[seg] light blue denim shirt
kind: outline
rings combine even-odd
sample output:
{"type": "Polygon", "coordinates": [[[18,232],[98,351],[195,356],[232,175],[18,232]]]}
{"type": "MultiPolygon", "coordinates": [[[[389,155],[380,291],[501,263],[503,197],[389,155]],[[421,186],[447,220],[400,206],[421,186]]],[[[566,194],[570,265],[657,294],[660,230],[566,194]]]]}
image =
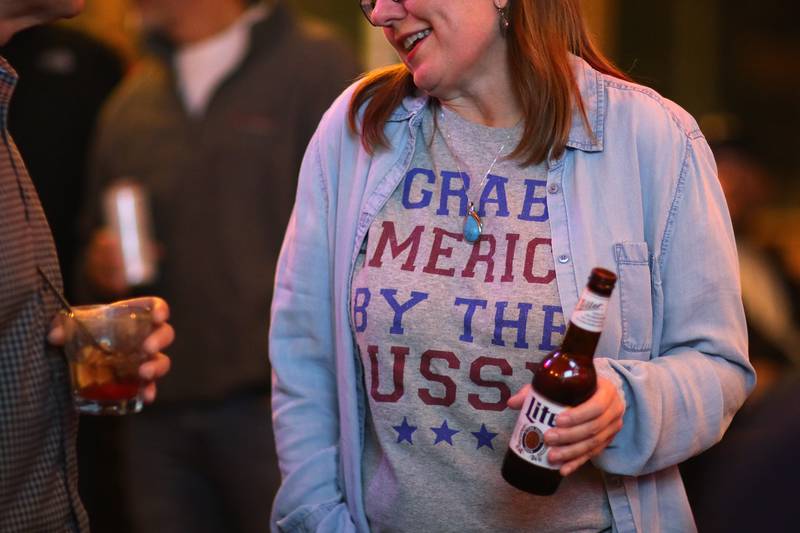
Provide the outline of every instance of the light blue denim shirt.
{"type": "MultiPolygon", "coordinates": [[[[709,147],[693,119],[685,111],[646,88],[601,74],[576,57],[574,70],[587,112],[591,134],[576,111],[565,155],[549,163],[547,195],[558,287],[565,316],[570,314],[592,267],[605,266],[620,275],[595,359],[598,372],[616,383],[626,403],[623,430],[594,462],[603,473],[616,531],[694,531],[695,526],[676,464],[717,443],[756,380],[748,360],[745,323],[740,294],[736,251],[729,217],[709,147]]],[[[348,127],[346,117],[352,86],[331,106],[310,143],[301,169],[296,202],[277,269],[270,335],[270,355],[273,371],[273,420],[283,481],[273,507],[272,531],[367,531],[361,468],[366,400],[350,314],[350,286],[355,261],[371,222],[408,171],[423,115],[431,111],[426,97],[406,98],[384,129],[393,149],[368,154],[348,127]]]]}

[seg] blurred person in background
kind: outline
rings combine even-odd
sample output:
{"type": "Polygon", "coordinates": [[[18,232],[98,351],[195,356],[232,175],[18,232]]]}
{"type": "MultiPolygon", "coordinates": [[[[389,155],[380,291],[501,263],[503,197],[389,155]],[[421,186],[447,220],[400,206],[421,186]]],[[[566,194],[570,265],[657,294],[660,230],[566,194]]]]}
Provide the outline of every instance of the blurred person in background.
{"type": "MultiPolygon", "coordinates": [[[[64,292],[69,300],[76,302],[73,269],[80,251],[78,243],[79,217],[85,198],[88,153],[90,137],[102,104],[123,76],[125,64],[120,55],[106,44],[84,32],[57,23],[27,29],[15,35],[0,51],[20,75],[10,107],[8,127],[27,166],[52,232],[64,282],[64,292]]],[[[85,415],[79,424],[78,443],[79,492],[94,532],[124,533],[126,523],[120,487],[117,442],[119,418],[85,415]]]]}
{"type": "Polygon", "coordinates": [[[800,408],[798,383],[800,334],[800,301],[797,297],[798,279],[793,276],[782,248],[772,245],[797,233],[788,227],[785,235],[765,236],[764,221],[768,209],[775,206],[776,185],[773,176],[743,140],[730,140],[712,144],[720,181],[725,194],[734,227],[741,274],[742,297],[748,326],[749,354],[759,379],[752,394],[733,421],[725,439],[711,449],[681,465],[688,494],[701,532],[750,531],[792,531],[797,527],[792,500],[799,470],[794,459],[800,438],[800,408]],[[757,453],[768,442],[770,453],[757,453]],[[754,492],[743,487],[759,487],[754,492]]]}
{"type": "Polygon", "coordinates": [[[800,369],[800,355],[797,351],[800,341],[800,302],[792,296],[798,281],[793,277],[782,249],[771,246],[764,238],[758,222],[765,216],[765,209],[774,206],[775,182],[770,173],[740,140],[713,145],[720,180],[726,197],[735,231],[740,267],[743,300],[748,326],[750,358],[758,372],[759,381],[750,401],[755,401],[783,374],[800,369]]]}
{"type": "Polygon", "coordinates": [[[270,354],[273,371],[273,419],[283,482],[274,504],[272,531],[520,531],[687,532],[696,529],[677,464],[718,442],[753,386],[732,229],[711,151],[694,119],[678,106],[628,79],[593,46],[577,0],[360,0],[366,19],[381,29],[404,63],[370,73],[345,92],[326,114],[308,148],[300,173],[297,198],[278,266],[270,332],[270,354]],[[599,265],[619,274],[594,361],[598,389],[587,401],[560,414],[545,435],[549,459],[565,478],[554,496],[539,497],[514,489],[501,478],[501,465],[533,367],[560,342],[589,271],[599,265]]]}
{"type": "Polygon", "coordinates": [[[159,406],[125,422],[124,465],[134,532],[265,531],[270,504],[279,483],[269,409],[270,375],[267,356],[267,329],[275,262],[295,197],[296,178],[303,151],[322,114],[339,91],[359,73],[351,52],[324,27],[298,21],[281,2],[247,2],[243,0],[136,0],[150,53],[132,72],[104,107],[93,150],[91,197],[96,203],[88,214],[87,284],[94,294],[114,298],[143,289],[127,287],[115,238],[104,229],[99,202],[105,188],[121,177],[136,180],[149,191],[155,235],[162,252],[158,279],[146,289],[170,299],[178,338],[173,350],[174,369],[159,406]]]}
{"type": "MultiPolygon", "coordinates": [[[[9,107],[18,76],[9,63],[0,57],[0,119],[3,131],[3,149],[0,158],[0,531],[6,533],[52,531],[87,532],[89,524],[77,491],[78,477],[75,444],[78,417],[73,407],[66,360],[63,353],[53,346],[64,343],[64,329],[50,326],[62,306],[51,285],[62,291],[62,278],[51,232],[25,165],[8,131],[9,107]]],[[[84,3],[78,0],[0,0],[0,45],[5,45],[14,34],[34,25],[77,14],[84,3]]],[[[153,308],[157,327],[145,342],[144,348],[153,358],[139,369],[140,377],[150,382],[145,393],[145,401],[152,402],[155,397],[154,380],[169,371],[169,359],[159,351],[171,343],[173,332],[166,320],[170,309],[161,299],[148,301],[153,308]]]]}

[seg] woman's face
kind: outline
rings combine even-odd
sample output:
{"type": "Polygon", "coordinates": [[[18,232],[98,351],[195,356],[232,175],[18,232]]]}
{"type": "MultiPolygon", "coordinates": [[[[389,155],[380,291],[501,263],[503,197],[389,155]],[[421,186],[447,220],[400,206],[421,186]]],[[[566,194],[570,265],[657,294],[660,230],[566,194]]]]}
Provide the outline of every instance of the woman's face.
{"type": "Polygon", "coordinates": [[[505,38],[500,33],[497,10],[492,0],[402,0],[398,2],[391,0],[377,0],[372,16],[373,23],[382,27],[386,38],[412,73],[416,86],[439,98],[458,97],[461,93],[473,91],[502,77],[507,68],[507,54],[505,38]]]}

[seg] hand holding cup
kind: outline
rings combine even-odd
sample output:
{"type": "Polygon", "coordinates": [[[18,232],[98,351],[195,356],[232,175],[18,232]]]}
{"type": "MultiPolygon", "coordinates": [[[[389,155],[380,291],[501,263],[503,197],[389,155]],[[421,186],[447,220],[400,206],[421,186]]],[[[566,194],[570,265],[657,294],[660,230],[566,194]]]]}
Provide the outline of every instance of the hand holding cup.
{"type": "Polygon", "coordinates": [[[106,305],[74,307],[72,313],[64,313],[57,318],[47,338],[54,345],[63,346],[70,362],[73,393],[78,411],[95,414],[124,414],[141,410],[143,403],[151,403],[156,397],[155,381],[169,371],[171,361],[162,351],[174,340],[174,331],[167,321],[169,317],[169,308],[164,300],[152,296],[121,301],[106,305]],[[94,343],[85,330],[87,328],[94,338],[94,343]],[[81,327],[76,323],[75,318],[81,322],[81,327]]]}

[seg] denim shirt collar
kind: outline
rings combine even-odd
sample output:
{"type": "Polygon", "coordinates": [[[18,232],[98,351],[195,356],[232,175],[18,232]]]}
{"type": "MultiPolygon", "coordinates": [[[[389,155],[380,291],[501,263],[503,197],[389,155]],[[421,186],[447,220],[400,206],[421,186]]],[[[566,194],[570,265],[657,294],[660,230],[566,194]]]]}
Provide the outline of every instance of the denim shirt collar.
{"type": "MultiPolygon", "coordinates": [[[[605,103],[602,74],[594,70],[581,58],[571,54],[570,61],[578,88],[582,98],[588,124],[592,132],[587,131],[583,118],[577,105],[573,106],[572,123],[567,142],[567,147],[587,152],[597,152],[603,150],[603,137],[605,118],[605,103]]],[[[420,112],[428,104],[430,97],[422,92],[418,94],[406,96],[403,100],[401,105],[396,108],[390,116],[389,122],[399,122],[410,120],[420,112]]]]}
{"type": "Polygon", "coordinates": [[[605,96],[603,75],[590,67],[586,61],[579,57],[571,55],[570,60],[575,78],[583,103],[588,125],[591,131],[587,131],[583,118],[577,105],[573,105],[572,123],[567,142],[567,147],[587,152],[597,152],[603,150],[603,139],[605,119],[605,96]]]}

